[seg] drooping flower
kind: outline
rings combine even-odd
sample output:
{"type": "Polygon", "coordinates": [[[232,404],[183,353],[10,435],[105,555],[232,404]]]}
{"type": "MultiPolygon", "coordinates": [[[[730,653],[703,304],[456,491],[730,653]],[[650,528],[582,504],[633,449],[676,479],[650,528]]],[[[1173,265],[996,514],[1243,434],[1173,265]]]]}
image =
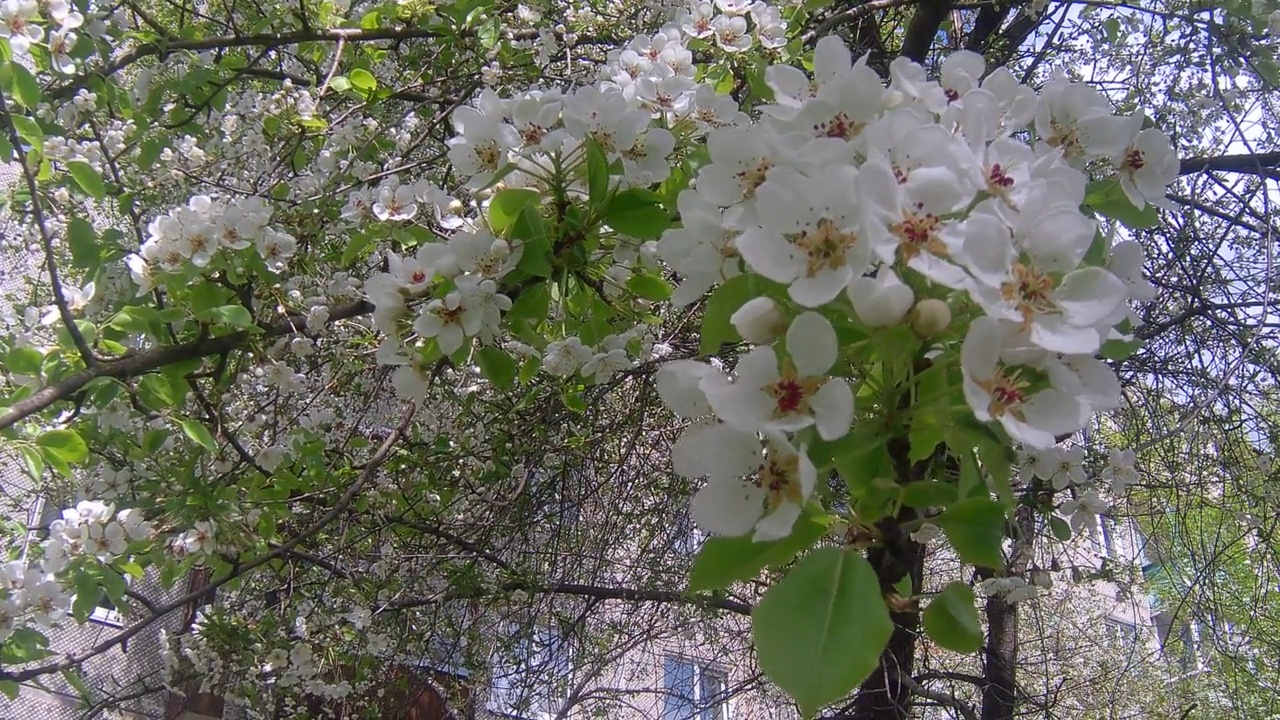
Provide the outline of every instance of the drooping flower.
{"type": "Polygon", "coordinates": [[[763,447],[755,434],[738,431],[727,425],[718,423],[696,425],[688,429],[672,451],[673,463],[677,473],[692,478],[707,476],[709,481],[693,498],[691,506],[694,520],[702,530],[716,535],[739,536],[752,533],[755,541],[775,540],[788,536],[813,491],[816,480],[816,469],[802,448],[796,448],[782,436],[767,435],[763,447]]]}

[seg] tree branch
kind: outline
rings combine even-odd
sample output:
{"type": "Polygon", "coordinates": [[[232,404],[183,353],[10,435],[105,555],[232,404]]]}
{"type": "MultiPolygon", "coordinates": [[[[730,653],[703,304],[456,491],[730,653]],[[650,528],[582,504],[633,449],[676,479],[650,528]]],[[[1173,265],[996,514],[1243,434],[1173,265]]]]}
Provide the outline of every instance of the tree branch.
{"type": "Polygon", "coordinates": [[[228,574],[160,607],[151,616],[81,653],[67,654],[62,660],[13,672],[0,669],[0,680],[21,683],[36,677],[72,668],[113,647],[123,644],[162,617],[215,590],[228,582],[289,553],[304,540],[318,532],[332,522],[346,509],[389,456],[392,449],[407,430],[418,406],[410,401],[399,424],[372,456],[359,476],[344,492],[331,509],[288,541],[247,563],[234,567],[228,574]]]}
{"type": "Polygon", "coordinates": [[[455,600],[469,600],[520,591],[531,594],[568,595],[606,600],[621,600],[633,602],[686,603],[721,609],[740,615],[749,616],[752,610],[750,605],[725,598],[687,592],[608,587],[569,583],[561,583],[549,585],[535,585],[525,582],[513,581],[493,587],[439,593],[425,598],[406,598],[389,602],[377,612],[410,609],[455,600]]]}
{"type": "Polygon", "coordinates": [[[929,50],[932,45],[941,24],[946,18],[951,8],[951,0],[923,0],[917,6],[905,34],[899,54],[923,65],[929,50]]]}
{"type": "MultiPolygon", "coordinates": [[[[138,376],[174,363],[228,352],[240,347],[256,336],[268,338],[297,333],[303,326],[303,317],[291,316],[274,324],[260,325],[258,334],[243,331],[176,345],[158,347],[116,360],[106,361],[42,388],[29,397],[8,408],[0,417],[0,431],[59,401],[68,399],[90,382],[101,377],[124,379],[138,376]]],[[[374,308],[370,303],[360,300],[334,309],[329,319],[330,323],[371,313],[374,308]]]]}
{"type": "Polygon", "coordinates": [[[63,85],[48,90],[45,96],[56,99],[67,97],[73,94],[94,76],[108,77],[122,69],[146,57],[167,55],[175,51],[186,50],[196,51],[244,47],[260,47],[267,49],[307,42],[366,42],[382,40],[402,40],[438,37],[439,33],[432,29],[413,27],[397,27],[372,29],[344,28],[301,30],[286,33],[218,36],[193,40],[145,43],[122,55],[113,62],[100,70],[80,74],[63,85]]]}
{"type": "Polygon", "coordinates": [[[1274,175],[1273,171],[1280,165],[1280,151],[1266,153],[1226,155],[1212,157],[1188,158],[1181,160],[1180,164],[1179,175],[1184,175],[1207,171],[1215,171],[1249,173],[1267,175],[1274,175]]]}

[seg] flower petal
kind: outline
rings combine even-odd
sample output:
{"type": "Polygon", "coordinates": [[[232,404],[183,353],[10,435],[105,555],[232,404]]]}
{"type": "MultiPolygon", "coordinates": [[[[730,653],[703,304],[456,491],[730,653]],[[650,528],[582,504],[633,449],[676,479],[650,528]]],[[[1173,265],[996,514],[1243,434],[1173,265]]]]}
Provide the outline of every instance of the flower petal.
{"type": "Polygon", "coordinates": [[[713,534],[727,536],[740,536],[749,533],[760,518],[763,511],[764,491],[747,482],[736,480],[713,480],[696,494],[691,502],[691,511],[696,524],[703,530],[713,534]]]}
{"type": "Polygon", "coordinates": [[[832,378],[826,382],[810,400],[810,406],[813,410],[817,429],[823,440],[832,441],[844,436],[850,429],[854,415],[854,396],[848,383],[842,378],[832,378]]]}
{"type": "Polygon", "coordinates": [[[818,312],[806,311],[795,318],[787,332],[787,349],[797,373],[802,377],[812,377],[825,374],[836,361],[838,352],[838,340],[834,329],[829,321],[818,312]]]}

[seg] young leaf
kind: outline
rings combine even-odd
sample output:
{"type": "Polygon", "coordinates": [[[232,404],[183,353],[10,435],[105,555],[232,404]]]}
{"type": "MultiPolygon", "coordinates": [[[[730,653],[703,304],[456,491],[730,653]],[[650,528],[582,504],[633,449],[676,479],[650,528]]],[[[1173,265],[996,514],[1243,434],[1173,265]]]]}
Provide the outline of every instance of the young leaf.
{"type": "Polygon", "coordinates": [[[761,669],[796,701],[806,719],[812,717],[824,706],[843,697],[873,672],[894,628],[883,599],[874,569],[859,553],[829,546],[815,551],[803,559],[781,582],[769,589],[753,613],[753,634],[761,669]]]}
{"type": "Polygon", "coordinates": [[[798,519],[788,537],[776,541],[754,542],[750,536],[734,537],[713,537],[706,540],[694,564],[690,577],[690,589],[696,591],[722,588],[736,581],[754,579],[765,567],[787,563],[799,553],[813,546],[824,533],[827,527],[816,520],[812,514],[807,513],[798,519]]]}
{"type": "Polygon", "coordinates": [[[64,429],[54,429],[46,432],[39,436],[35,442],[44,450],[46,457],[51,455],[64,462],[73,464],[85,461],[88,457],[88,449],[86,443],[75,431],[64,429]]]}
{"type": "Polygon", "coordinates": [[[975,605],[975,595],[968,585],[960,582],[951,582],[930,603],[923,613],[923,625],[928,636],[941,647],[960,653],[974,653],[982,646],[983,632],[975,605]]]}
{"type": "Polygon", "coordinates": [[[513,227],[525,207],[537,202],[539,195],[536,191],[524,188],[509,188],[498,192],[493,196],[488,209],[490,227],[496,234],[504,234],[513,227]]]}
{"type": "Polygon", "coordinates": [[[237,327],[248,327],[254,324],[251,313],[244,307],[240,305],[225,305],[212,308],[199,314],[196,318],[203,321],[237,327]]]}
{"type": "Polygon", "coordinates": [[[671,286],[663,278],[647,273],[637,273],[628,278],[626,288],[639,297],[649,301],[659,302],[670,298],[673,292],[671,286]]]}
{"type": "Polygon", "coordinates": [[[742,339],[731,323],[731,316],[748,301],[757,295],[750,276],[745,274],[735,277],[722,284],[708,297],[704,310],[699,354],[708,355],[718,352],[722,344],[738,342],[742,339]]]}
{"type": "Polygon", "coordinates": [[[619,193],[610,200],[604,211],[604,221],[616,231],[640,239],[658,238],[670,224],[670,216],[660,203],[660,197],[650,191],[633,188],[619,193]]]}
{"type": "Polygon", "coordinates": [[[97,266],[101,261],[101,252],[98,242],[97,234],[90,223],[82,218],[74,217],[69,221],[67,228],[67,238],[71,251],[73,265],[78,268],[91,269],[97,266]]]}
{"type": "Polygon", "coordinates": [[[586,150],[586,165],[590,204],[593,208],[600,207],[608,190],[609,170],[607,159],[593,138],[588,138],[585,144],[586,150]]]}
{"type": "Polygon", "coordinates": [[[953,505],[934,521],[944,532],[963,561],[980,567],[997,568],[1003,566],[1002,544],[1004,536],[1005,512],[1003,505],[987,498],[968,498],[953,505]]]}
{"type": "Polygon", "coordinates": [[[86,162],[76,160],[67,162],[67,169],[79,187],[92,198],[102,200],[106,195],[106,187],[99,172],[86,162]]]}
{"type": "Polygon", "coordinates": [[[187,437],[197,444],[211,451],[216,451],[217,445],[215,438],[209,430],[201,423],[194,420],[184,419],[179,421],[180,426],[187,437]]]}
{"type": "Polygon", "coordinates": [[[508,354],[499,348],[491,347],[483,347],[476,352],[476,361],[484,376],[496,386],[503,389],[509,388],[514,384],[518,370],[515,360],[508,354]]]}

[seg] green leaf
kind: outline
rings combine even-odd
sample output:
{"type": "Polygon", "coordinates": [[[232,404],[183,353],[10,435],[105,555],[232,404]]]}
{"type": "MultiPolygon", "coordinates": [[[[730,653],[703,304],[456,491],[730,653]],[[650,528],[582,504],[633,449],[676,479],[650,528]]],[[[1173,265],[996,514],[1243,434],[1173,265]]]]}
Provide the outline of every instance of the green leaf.
{"type": "Polygon", "coordinates": [[[626,282],[626,288],[640,298],[656,302],[664,301],[672,296],[673,290],[670,284],[663,278],[647,273],[640,272],[632,275],[626,282]]]}
{"type": "Polygon", "coordinates": [[[948,483],[929,481],[910,482],[902,487],[902,503],[907,506],[916,508],[947,507],[958,500],[959,494],[956,486],[948,483]]]}
{"type": "Polygon", "coordinates": [[[579,413],[584,413],[587,409],[587,405],[580,392],[567,392],[562,396],[562,400],[567,408],[579,413]]]}
{"type": "Polygon", "coordinates": [[[1141,211],[1125,195],[1117,180],[1111,179],[1091,184],[1084,203],[1099,214],[1118,221],[1127,226],[1134,229],[1152,228],[1159,226],[1159,217],[1155,208],[1148,203],[1141,211]]]}
{"type": "Polygon", "coordinates": [[[140,398],[148,407],[157,410],[167,409],[177,404],[177,397],[172,385],[165,375],[152,373],[144,376],[138,382],[137,390],[140,398]]]}
{"type": "Polygon", "coordinates": [[[213,435],[204,424],[198,421],[187,419],[180,419],[178,422],[184,434],[192,441],[208,450],[213,451],[217,451],[217,443],[213,435]]]}
{"type": "Polygon", "coordinates": [[[509,188],[500,191],[493,196],[488,209],[489,224],[492,231],[497,234],[505,234],[514,227],[522,212],[527,207],[538,202],[540,196],[537,191],[524,188],[509,188]]]}
{"type": "Polygon", "coordinates": [[[597,208],[601,206],[608,190],[609,170],[607,159],[593,138],[588,137],[585,144],[586,150],[586,165],[589,194],[589,202],[592,208],[597,208]]]}
{"type": "Polygon", "coordinates": [[[34,75],[19,63],[7,63],[7,69],[12,72],[12,81],[16,97],[20,104],[30,110],[35,110],[40,103],[42,95],[40,85],[34,75]]]}
{"type": "Polygon", "coordinates": [[[80,672],[72,667],[61,671],[63,678],[79,695],[82,702],[86,704],[93,704],[93,699],[92,694],[80,672]]]}
{"type": "Polygon", "coordinates": [[[19,375],[40,376],[44,354],[32,347],[18,347],[11,350],[5,357],[4,367],[11,373],[19,375]]]}
{"type": "Polygon", "coordinates": [[[67,238],[72,256],[73,265],[78,268],[89,269],[97,267],[101,261],[101,250],[98,243],[98,237],[91,224],[83,218],[74,217],[68,222],[67,233],[67,238]]]}
{"type": "Polygon", "coordinates": [[[743,274],[732,278],[717,288],[708,298],[704,307],[699,354],[710,355],[719,351],[722,344],[738,342],[742,339],[733,326],[730,319],[733,314],[747,302],[759,294],[750,274],[743,274]]]}
{"type": "Polygon", "coordinates": [[[228,325],[236,327],[248,327],[254,324],[252,316],[248,309],[240,305],[223,305],[197,313],[197,319],[206,322],[228,325]]]}
{"type": "Polygon", "coordinates": [[[545,319],[550,307],[550,290],[547,282],[539,282],[522,290],[514,300],[511,309],[507,312],[505,317],[509,320],[531,320],[536,322],[545,319]]]}
{"type": "Polygon", "coordinates": [[[31,662],[45,658],[52,654],[48,649],[48,639],[42,634],[28,627],[18,627],[0,647],[0,665],[16,665],[31,662]]]}
{"type": "Polygon", "coordinates": [[[670,225],[670,216],[660,203],[660,196],[647,190],[634,188],[617,193],[607,204],[604,211],[604,221],[616,231],[640,239],[658,238],[670,225]]]}
{"type": "Polygon", "coordinates": [[[79,187],[92,198],[102,200],[106,195],[106,187],[99,172],[86,162],[74,160],[67,163],[67,169],[79,187]]]}
{"type": "Polygon", "coordinates": [[[1054,515],[1049,518],[1051,531],[1055,538],[1063,542],[1068,542],[1071,538],[1073,533],[1068,523],[1062,518],[1054,515]]]}
{"type": "Polygon", "coordinates": [[[152,455],[157,452],[169,436],[169,431],[162,428],[158,428],[147,431],[144,435],[141,446],[142,451],[144,455],[152,455]]]}
{"type": "Polygon", "coordinates": [[[549,278],[553,272],[551,261],[552,248],[549,239],[542,237],[524,243],[521,258],[517,265],[517,269],[537,277],[549,278]]]}
{"type": "Polygon", "coordinates": [[[760,668],[797,702],[804,717],[813,717],[821,708],[847,695],[873,672],[892,633],[893,624],[883,600],[875,571],[859,553],[838,548],[822,548],[805,557],[781,582],[769,589],[753,613],[753,632],[760,668]]]}
{"type": "Polygon", "coordinates": [[[791,561],[797,554],[813,546],[826,531],[826,526],[819,522],[812,513],[807,512],[796,521],[789,536],[775,541],[755,542],[750,536],[732,537],[711,537],[705,541],[692,569],[689,584],[690,590],[696,591],[723,588],[736,581],[753,579],[767,566],[781,565],[791,561]]]}
{"type": "Polygon", "coordinates": [[[1129,341],[1114,339],[1105,340],[1100,349],[1100,355],[1104,358],[1117,361],[1125,360],[1143,346],[1141,340],[1129,340],[1129,341]]]}
{"type": "Polygon", "coordinates": [[[982,567],[1001,568],[1004,562],[1001,550],[1004,537],[1005,515],[1004,505],[987,498],[968,498],[953,505],[933,521],[942,528],[963,562],[982,567]]]}
{"type": "Polygon", "coordinates": [[[88,457],[88,449],[86,443],[75,431],[64,429],[56,429],[45,432],[37,438],[36,442],[44,451],[46,457],[51,455],[66,463],[77,464],[85,461],[88,457]]]}
{"type": "Polygon", "coordinates": [[[355,68],[348,74],[348,78],[352,86],[367,93],[377,89],[378,84],[376,78],[368,70],[361,68],[355,68]]]}
{"type": "Polygon", "coordinates": [[[96,575],[86,572],[78,572],[74,577],[74,584],[76,592],[75,598],[72,604],[72,614],[78,621],[83,622],[87,619],[99,602],[103,594],[96,575]]]}
{"type": "Polygon", "coordinates": [[[18,696],[20,687],[16,682],[5,680],[0,682],[0,694],[2,694],[10,700],[16,700],[18,696]]]}
{"type": "Polygon", "coordinates": [[[974,593],[968,585],[960,582],[951,582],[930,603],[921,616],[928,637],[941,647],[960,653],[973,653],[982,647],[983,633],[975,603],[974,593]]]}
{"type": "Polygon", "coordinates": [[[913,424],[909,431],[909,460],[914,463],[930,458],[939,444],[945,441],[945,429],[935,424],[926,422],[913,424]]]}
{"type": "Polygon", "coordinates": [[[498,348],[492,347],[481,347],[476,354],[476,361],[484,376],[496,386],[503,389],[509,388],[514,384],[518,369],[515,361],[509,354],[498,348]]]}
{"type": "Polygon", "coordinates": [[[338,75],[331,78],[328,86],[337,92],[345,92],[352,89],[353,84],[347,76],[343,75],[338,75]]]}
{"type": "Polygon", "coordinates": [[[30,118],[19,115],[11,115],[10,119],[15,129],[21,138],[34,148],[42,148],[44,136],[42,130],[36,121],[30,118]]]}

